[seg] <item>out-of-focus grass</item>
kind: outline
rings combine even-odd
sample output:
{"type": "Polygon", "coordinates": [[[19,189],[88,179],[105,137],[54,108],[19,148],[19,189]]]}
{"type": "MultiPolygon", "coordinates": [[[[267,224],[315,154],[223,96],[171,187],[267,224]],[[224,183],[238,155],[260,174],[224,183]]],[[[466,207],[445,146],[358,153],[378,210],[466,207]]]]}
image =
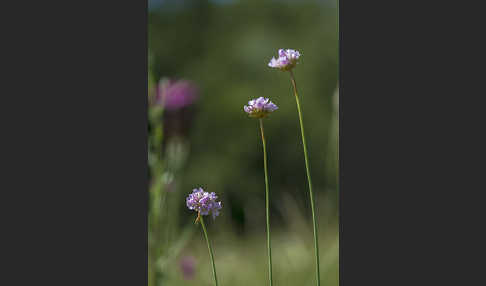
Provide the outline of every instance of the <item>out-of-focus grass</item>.
{"type": "MultiPolygon", "coordinates": [[[[214,252],[219,281],[221,285],[243,286],[254,285],[266,285],[268,280],[268,271],[266,251],[265,229],[263,223],[260,228],[261,232],[254,232],[249,235],[240,236],[227,225],[219,225],[217,221],[209,221],[209,234],[213,242],[214,252]]],[[[272,249],[274,265],[274,284],[279,286],[290,285],[315,285],[312,233],[312,226],[308,218],[291,207],[291,223],[285,228],[281,228],[277,225],[272,225],[272,249]]],[[[193,225],[196,230],[191,241],[187,244],[180,257],[167,267],[168,278],[163,285],[213,285],[208,251],[199,225],[193,225]],[[191,280],[184,280],[178,261],[183,255],[193,255],[197,262],[195,278],[191,280]]],[[[339,285],[339,231],[336,217],[320,216],[319,220],[320,256],[322,285],[330,286],[339,285]]]]}

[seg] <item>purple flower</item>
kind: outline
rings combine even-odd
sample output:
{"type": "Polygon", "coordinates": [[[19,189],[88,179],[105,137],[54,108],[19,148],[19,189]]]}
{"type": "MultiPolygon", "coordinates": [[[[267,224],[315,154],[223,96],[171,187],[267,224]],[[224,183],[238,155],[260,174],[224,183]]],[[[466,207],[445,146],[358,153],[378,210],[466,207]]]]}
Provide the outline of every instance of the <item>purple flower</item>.
{"type": "Polygon", "coordinates": [[[208,215],[210,212],[214,218],[219,215],[219,211],[222,207],[221,202],[216,202],[217,197],[218,198],[214,192],[209,193],[204,191],[202,188],[198,188],[193,190],[193,191],[186,199],[186,204],[189,209],[197,211],[200,215],[208,215]]]}
{"type": "Polygon", "coordinates": [[[259,98],[251,100],[248,102],[248,106],[246,105],[244,106],[244,110],[250,117],[261,118],[265,117],[270,113],[278,109],[278,107],[272,102],[267,98],[261,97],[259,97],[259,98]]]}
{"type": "Polygon", "coordinates": [[[285,71],[291,70],[297,63],[300,57],[300,53],[298,51],[290,49],[279,49],[278,54],[279,56],[276,60],[273,56],[268,65],[270,67],[279,69],[285,71]]]}
{"type": "Polygon", "coordinates": [[[192,82],[185,80],[181,80],[177,81],[164,79],[160,81],[157,87],[155,98],[155,103],[161,105],[165,108],[169,110],[176,110],[194,103],[198,96],[198,91],[196,87],[192,82]]]}
{"type": "Polygon", "coordinates": [[[184,279],[189,280],[193,279],[195,274],[196,266],[196,259],[192,256],[185,256],[183,257],[182,257],[179,263],[180,268],[184,279]]]}

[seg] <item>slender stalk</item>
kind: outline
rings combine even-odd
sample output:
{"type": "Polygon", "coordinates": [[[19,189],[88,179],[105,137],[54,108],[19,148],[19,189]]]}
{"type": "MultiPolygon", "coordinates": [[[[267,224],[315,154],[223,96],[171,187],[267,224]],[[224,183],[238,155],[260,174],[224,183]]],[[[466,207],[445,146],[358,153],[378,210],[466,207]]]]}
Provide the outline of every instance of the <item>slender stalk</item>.
{"type": "Polygon", "coordinates": [[[215,283],[215,286],[218,286],[216,271],[212,248],[208,237],[206,228],[204,222],[203,216],[200,216],[199,221],[202,227],[207,244],[210,256],[210,258],[212,265],[213,275],[215,283]]]}
{"type": "Polygon", "coordinates": [[[314,198],[312,190],[312,186],[311,179],[308,157],[303,122],[302,113],[300,105],[300,101],[298,95],[296,84],[293,73],[290,69],[290,75],[296,101],[299,119],[301,132],[302,143],[304,152],[306,172],[307,174],[308,183],[311,208],[313,224],[314,243],[315,249],[316,276],[316,285],[320,286],[319,256],[318,239],[317,229],[317,225],[315,213],[314,198]]]}
{"type": "Polygon", "coordinates": [[[259,120],[260,124],[260,128],[262,140],[263,147],[264,161],[265,185],[266,189],[266,198],[265,202],[266,206],[266,217],[267,239],[268,262],[269,273],[269,285],[272,286],[273,284],[272,266],[271,251],[270,229],[269,208],[269,192],[268,179],[267,162],[266,141],[265,142],[263,123],[262,119],[260,118],[259,120]]]}

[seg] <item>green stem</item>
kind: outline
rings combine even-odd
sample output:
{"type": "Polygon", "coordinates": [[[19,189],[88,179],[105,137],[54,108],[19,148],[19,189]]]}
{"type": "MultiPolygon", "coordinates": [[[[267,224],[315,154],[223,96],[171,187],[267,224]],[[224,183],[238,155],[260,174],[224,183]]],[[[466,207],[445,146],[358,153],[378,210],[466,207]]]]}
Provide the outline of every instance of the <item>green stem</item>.
{"type": "Polygon", "coordinates": [[[313,224],[314,243],[315,249],[316,276],[316,285],[319,286],[320,284],[319,257],[318,238],[317,230],[317,225],[315,213],[314,198],[312,190],[312,186],[307,150],[303,124],[302,113],[300,105],[300,101],[298,96],[296,84],[292,71],[290,69],[290,75],[296,101],[299,119],[301,132],[302,142],[304,152],[306,172],[307,174],[308,183],[311,208],[313,224]]]}
{"type": "Polygon", "coordinates": [[[268,262],[269,274],[269,285],[271,286],[273,285],[272,266],[271,252],[270,229],[269,206],[269,191],[268,180],[267,161],[266,144],[264,134],[263,122],[261,118],[260,119],[260,127],[263,146],[264,162],[265,183],[266,191],[266,202],[265,200],[266,208],[266,217],[267,239],[268,262]]]}
{"type": "Polygon", "coordinates": [[[215,283],[215,286],[218,286],[216,271],[212,248],[208,237],[206,228],[204,223],[203,216],[202,217],[201,215],[199,220],[202,227],[207,244],[210,256],[210,258],[212,265],[213,275],[215,283]]]}

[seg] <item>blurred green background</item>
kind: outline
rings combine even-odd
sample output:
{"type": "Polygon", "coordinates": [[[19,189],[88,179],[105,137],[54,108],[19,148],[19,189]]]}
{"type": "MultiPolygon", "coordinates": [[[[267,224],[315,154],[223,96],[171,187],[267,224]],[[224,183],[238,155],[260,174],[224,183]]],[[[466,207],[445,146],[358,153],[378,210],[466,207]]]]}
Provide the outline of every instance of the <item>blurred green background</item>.
{"type": "Polygon", "coordinates": [[[161,78],[190,80],[199,88],[199,100],[169,121],[156,107],[150,105],[149,148],[151,207],[149,217],[149,285],[213,285],[207,248],[199,225],[193,224],[196,214],[185,207],[185,198],[196,186],[217,193],[223,203],[222,214],[214,221],[207,219],[209,235],[212,240],[220,285],[267,285],[263,157],[258,121],[247,117],[242,108],[249,100],[261,96],[268,97],[280,108],[264,120],[267,143],[271,207],[272,244],[275,285],[315,285],[311,218],[305,169],[296,105],[288,73],[269,68],[267,64],[280,47],[299,50],[303,56],[294,71],[302,104],[319,227],[322,285],[338,285],[339,242],[338,233],[338,34],[336,1],[224,1],[186,0],[182,1],[149,1],[148,37],[149,57],[149,89],[152,96],[156,85],[161,78]],[[194,276],[185,276],[180,264],[189,257],[194,276]],[[171,134],[172,126],[178,120],[183,121],[184,131],[176,137],[171,134]]]}

